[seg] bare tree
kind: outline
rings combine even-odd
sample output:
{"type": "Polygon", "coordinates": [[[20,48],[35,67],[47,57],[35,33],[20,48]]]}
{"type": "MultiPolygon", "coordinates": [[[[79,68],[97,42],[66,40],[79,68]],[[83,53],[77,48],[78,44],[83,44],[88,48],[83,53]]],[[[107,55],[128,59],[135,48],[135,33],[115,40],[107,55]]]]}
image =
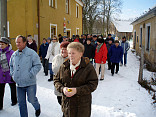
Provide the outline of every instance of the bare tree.
{"type": "Polygon", "coordinates": [[[98,16],[97,5],[98,5],[98,1],[96,0],[82,0],[84,4],[83,9],[83,33],[87,33],[91,34],[92,32],[93,26],[97,16],[98,16]]]}
{"type": "Polygon", "coordinates": [[[100,0],[100,5],[101,11],[100,9],[101,15],[101,16],[103,19],[103,25],[102,23],[103,27],[103,34],[107,34],[111,31],[109,30],[110,28],[110,22],[112,18],[113,20],[113,17],[118,15],[120,12],[121,14],[122,0],[100,0]]]}

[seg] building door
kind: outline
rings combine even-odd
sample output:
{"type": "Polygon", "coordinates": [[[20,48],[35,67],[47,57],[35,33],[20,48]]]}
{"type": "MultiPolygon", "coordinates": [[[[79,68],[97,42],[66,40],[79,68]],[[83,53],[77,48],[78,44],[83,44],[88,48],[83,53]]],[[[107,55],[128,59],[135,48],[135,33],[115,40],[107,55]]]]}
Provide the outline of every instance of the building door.
{"type": "Polygon", "coordinates": [[[55,36],[57,36],[57,24],[50,24],[50,37],[53,38],[55,36]]]}
{"type": "Polygon", "coordinates": [[[67,31],[67,37],[70,38],[70,31],[67,31]]]}
{"type": "Polygon", "coordinates": [[[51,28],[51,38],[53,38],[56,34],[56,28],[51,28]]]}

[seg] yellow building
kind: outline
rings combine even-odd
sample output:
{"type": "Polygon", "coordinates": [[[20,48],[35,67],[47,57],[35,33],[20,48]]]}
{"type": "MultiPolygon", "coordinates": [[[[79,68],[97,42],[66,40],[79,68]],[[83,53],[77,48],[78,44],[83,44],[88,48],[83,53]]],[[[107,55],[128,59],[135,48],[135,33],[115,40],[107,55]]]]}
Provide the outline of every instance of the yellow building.
{"type": "Polygon", "coordinates": [[[45,38],[51,37],[51,38],[55,35],[57,36],[58,34],[65,35],[72,37],[73,34],[77,35],[75,34],[81,35],[82,33],[82,11],[83,3],[79,0],[7,0],[7,8],[8,32],[8,36],[11,39],[14,51],[16,49],[14,41],[17,35],[24,35],[22,36],[32,35],[36,41],[39,46],[42,42],[42,39],[45,38]]]}
{"type": "Polygon", "coordinates": [[[144,48],[144,53],[145,61],[150,64],[151,64],[151,67],[156,70],[156,11],[155,13],[156,9],[156,6],[149,10],[146,14],[145,14],[138,18],[134,21],[132,22],[133,28],[133,47],[140,56],[141,52],[141,49],[144,48]]]}

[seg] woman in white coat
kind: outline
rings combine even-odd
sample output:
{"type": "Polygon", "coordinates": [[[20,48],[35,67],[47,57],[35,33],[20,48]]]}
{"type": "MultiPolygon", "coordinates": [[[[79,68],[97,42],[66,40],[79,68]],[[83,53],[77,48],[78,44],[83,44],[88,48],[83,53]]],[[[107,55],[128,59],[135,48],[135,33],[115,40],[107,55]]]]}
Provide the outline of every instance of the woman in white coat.
{"type": "Polygon", "coordinates": [[[50,79],[48,79],[48,81],[52,81],[53,80],[53,76],[52,65],[52,61],[54,57],[60,53],[60,45],[56,36],[55,35],[52,39],[52,41],[49,46],[48,49],[47,54],[45,58],[48,60],[49,60],[49,65],[50,75],[50,79]]]}

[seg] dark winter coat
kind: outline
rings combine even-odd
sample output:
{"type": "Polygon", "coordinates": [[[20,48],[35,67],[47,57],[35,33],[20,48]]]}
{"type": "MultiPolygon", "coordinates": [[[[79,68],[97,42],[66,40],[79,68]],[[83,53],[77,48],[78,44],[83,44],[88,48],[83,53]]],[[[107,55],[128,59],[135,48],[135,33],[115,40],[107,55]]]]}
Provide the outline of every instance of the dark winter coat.
{"type": "Polygon", "coordinates": [[[72,79],[71,77],[70,64],[70,60],[65,61],[61,67],[58,73],[55,77],[54,80],[54,84],[56,88],[59,92],[63,93],[63,88],[66,87],[72,88],[76,87],[77,91],[77,92],[74,96],[70,97],[65,97],[67,96],[63,95],[62,100],[62,110],[65,116],[66,117],[90,117],[91,113],[91,108],[92,98],[91,93],[96,89],[98,84],[98,80],[97,75],[93,66],[90,62],[88,58],[82,58],[81,61],[80,65],[73,77],[72,79]]]}
{"type": "MultiPolygon", "coordinates": [[[[10,71],[4,72],[3,72],[0,64],[0,83],[14,83],[10,75],[10,71]]],[[[6,54],[8,64],[9,66],[9,63],[11,56],[12,55],[14,51],[12,50],[10,46],[8,47],[6,47],[6,48],[2,50],[1,48],[0,50],[0,54],[2,51],[7,53],[6,54]]]]}
{"type": "Polygon", "coordinates": [[[96,50],[97,45],[97,41],[94,41],[92,38],[91,43],[94,47],[96,50]]]}
{"type": "Polygon", "coordinates": [[[95,53],[95,49],[93,45],[91,44],[87,45],[89,44],[85,44],[84,46],[85,48],[84,55],[82,56],[87,57],[90,59],[94,59],[95,53]]]}
{"type": "Polygon", "coordinates": [[[119,63],[121,61],[123,54],[123,50],[121,46],[116,47],[114,44],[113,46],[111,46],[109,50],[110,60],[112,63],[119,63]]]}
{"type": "Polygon", "coordinates": [[[95,63],[97,63],[101,64],[103,62],[105,65],[107,58],[107,51],[108,53],[106,45],[104,42],[100,49],[98,53],[97,51],[97,47],[95,53],[95,58],[94,56],[95,60],[95,63]]]}
{"type": "Polygon", "coordinates": [[[62,35],[59,39],[59,43],[60,43],[64,40],[63,39],[62,35]]]}
{"type": "Polygon", "coordinates": [[[41,44],[39,51],[39,56],[43,58],[47,57],[46,56],[49,44],[47,43],[43,44],[45,43],[41,44]]]}
{"type": "Polygon", "coordinates": [[[88,39],[84,39],[82,38],[78,41],[84,45],[87,44],[86,40],[88,39]]]}
{"type": "Polygon", "coordinates": [[[32,49],[37,52],[37,45],[35,41],[33,41],[30,45],[27,41],[27,47],[32,49]]]}
{"type": "Polygon", "coordinates": [[[108,51],[107,56],[107,60],[110,60],[109,50],[112,45],[115,45],[113,43],[111,44],[107,44],[106,46],[108,51]]]}

